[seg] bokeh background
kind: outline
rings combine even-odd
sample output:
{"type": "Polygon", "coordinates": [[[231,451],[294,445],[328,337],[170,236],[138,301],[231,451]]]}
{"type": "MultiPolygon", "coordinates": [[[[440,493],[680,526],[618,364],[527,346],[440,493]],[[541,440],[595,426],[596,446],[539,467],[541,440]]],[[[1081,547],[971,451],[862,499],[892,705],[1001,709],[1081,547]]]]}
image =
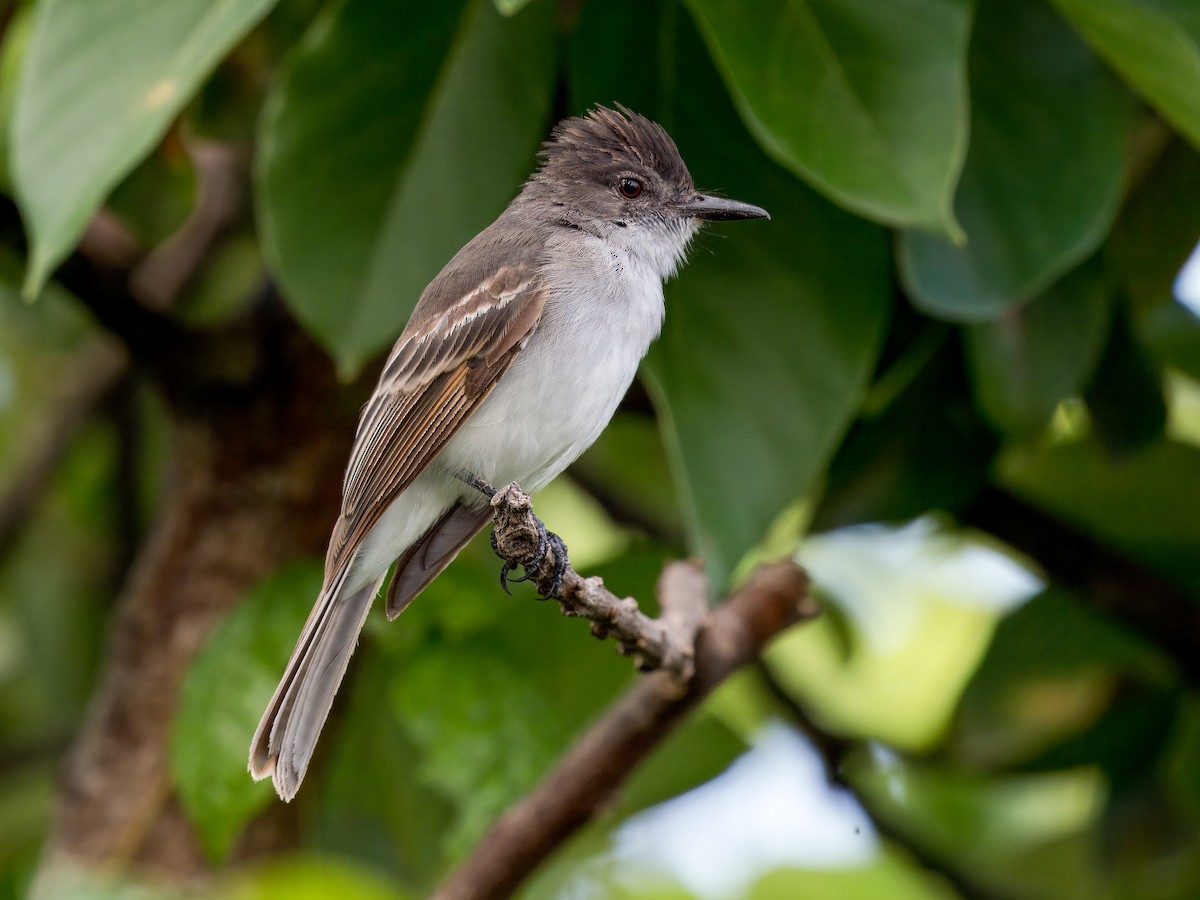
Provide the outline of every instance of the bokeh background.
{"type": "Polygon", "coordinates": [[[570,544],[574,567],[648,603],[664,559],[703,556],[717,598],[761,561],[792,554],[811,571],[825,614],[784,634],[660,746],[606,811],[539,869],[523,895],[538,898],[1196,898],[1200,885],[1200,274],[1183,271],[1200,237],[1200,7],[1192,0],[281,0],[10,0],[0,6],[0,897],[426,897],[503,808],[524,794],[577,734],[637,677],[627,663],[525,590],[503,595],[487,540],[473,544],[395,625],[373,616],[303,792],[286,808],[244,772],[247,743],[315,595],[356,412],[423,286],[514,194],[557,118],[620,102],[666,125],[700,186],[768,207],[772,221],[709,229],[667,292],[667,324],[619,414],[595,447],[536,500],[538,514],[570,544]]]}

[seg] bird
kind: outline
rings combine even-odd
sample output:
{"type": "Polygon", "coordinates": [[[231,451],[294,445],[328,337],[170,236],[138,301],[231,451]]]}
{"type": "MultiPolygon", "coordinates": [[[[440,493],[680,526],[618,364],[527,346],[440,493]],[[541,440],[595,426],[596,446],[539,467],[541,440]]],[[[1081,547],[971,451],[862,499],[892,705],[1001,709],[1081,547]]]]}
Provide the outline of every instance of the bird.
{"type": "Polygon", "coordinates": [[[490,504],[474,485],[518,483],[530,494],[545,486],[595,441],[614,414],[665,317],[663,283],[677,272],[702,222],[770,218],[763,208],[698,190],[674,142],[664,127],[618,104],[560,121],[540,149],[537,168],[498,218],[459,250],[423,292],[383,367],[377,386],[361,413],[343,483],[342,503],[327,549],[323,586],[252,740],[248,768],[255,781],[270,777],[280,798],[290,802],[297,794],[368,614],[390,569],[385,611],[389,620],[398,616],[490,520],[490,504]]]}

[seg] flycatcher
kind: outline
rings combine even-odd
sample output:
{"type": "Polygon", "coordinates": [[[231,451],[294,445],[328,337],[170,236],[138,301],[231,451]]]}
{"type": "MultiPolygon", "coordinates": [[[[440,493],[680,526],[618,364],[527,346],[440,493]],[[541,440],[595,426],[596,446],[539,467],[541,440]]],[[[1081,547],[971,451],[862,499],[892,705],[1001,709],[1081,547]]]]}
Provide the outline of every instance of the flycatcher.
{"type": "Polygon", "coordinates": [[[627,110],[597,107],[585,117],[561,121],[539,154],[540,166],[496,221],[463,247],[424,291],[361,416],[344,480],[342,507],[327,550],[324,585],[253,739],[248,766],[256,780],[271,776],[280,798],[291,800],[298,789],[370,608],[392,563],[397,563],[387,592],[386,615],[395,618],[491,518],[486,498],[467,482],[477,478],[499,486],[515,481],[530,493],[546,485],[593,443],[612,417],[664,318],[663,282],[675,273],[702,221],[769,218],[760,207],[698,192],[674,142],[661,126],[627,110]]]}

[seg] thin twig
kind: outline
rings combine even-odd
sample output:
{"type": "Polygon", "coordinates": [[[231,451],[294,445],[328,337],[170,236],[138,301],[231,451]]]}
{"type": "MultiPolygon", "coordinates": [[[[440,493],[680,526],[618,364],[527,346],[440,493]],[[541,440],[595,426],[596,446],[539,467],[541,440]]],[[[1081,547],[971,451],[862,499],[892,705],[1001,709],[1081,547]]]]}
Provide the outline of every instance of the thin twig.
{"type": "Polygon", "coordinates": [[[694,675],[682,692],[670,672],[655,672],[638,681],[589,728],[533,791],[504,813],[494,824],[461,867],[450,875],[435,894],[436,900],[483,900],[510,896],[522,882],[558,846],[605,807],[637,764],[705,697],[734,671],[757,657],[767,642],[784,628],[818,614],[817,604],[807,595],[808,577],[795,563],[782,562],[760,568],[747,583],[711,613],[697,640],[694,675]]]}
{"type": "Polygon", "coordinates": [[[559,553],[565,550],[560,541],[551,540],[547,545],[545,528],[534,514],[529,496],[514,482],[497,492],[484,482],[473,484],[491,498],[495,528],[494,543],[497,554],[511,566],[525,565],[528,578],[544,597],[558,600],[565,615],[589,618],[593,634],[601,639],[613,636],[621,653],[632,657],[640,670],[662,669],[672,674],[678,684],[686,683],[693,673],[695,637],[707,608],[707,591],[696,591],[696,581],[704,579],[694,564],[685,568],[670,567],[663,572],[663,616],[655,620],[643,614],[634,598],[621,598],[606,589],[600,577],[582,578],[559,553]]]}

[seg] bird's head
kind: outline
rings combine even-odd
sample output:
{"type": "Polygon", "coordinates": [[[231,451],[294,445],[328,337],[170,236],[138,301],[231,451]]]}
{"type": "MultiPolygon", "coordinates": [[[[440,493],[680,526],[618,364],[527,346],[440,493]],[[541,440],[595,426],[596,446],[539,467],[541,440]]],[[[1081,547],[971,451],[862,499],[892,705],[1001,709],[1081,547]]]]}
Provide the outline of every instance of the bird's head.
{"type": "Polygon", "coordinates": [[[699,192],[673,140],[662,126],[622,107],[616,110],[598,106],[585,116],[569,118],[559,123],[539,154],[541,164],[525,190],[551,206],[563,225],[602,234],[633,249],[641,246],[653,256],[666,258],[664,277],[673,271],[702,221],[769,218],[768,212],[751,204],[699,192]]]}

